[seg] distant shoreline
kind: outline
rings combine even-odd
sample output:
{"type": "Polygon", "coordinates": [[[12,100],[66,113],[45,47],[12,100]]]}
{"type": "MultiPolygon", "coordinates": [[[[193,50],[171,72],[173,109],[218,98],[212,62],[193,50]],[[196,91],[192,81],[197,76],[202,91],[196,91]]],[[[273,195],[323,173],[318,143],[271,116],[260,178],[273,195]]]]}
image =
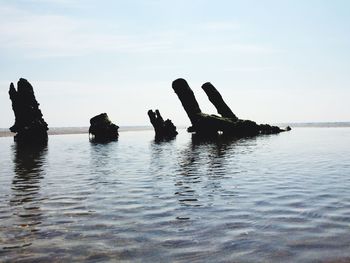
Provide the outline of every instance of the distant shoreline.
{"type": "MultiPolygon", "coordinates": [[[[60,135],[79,134],[87,134],[89,128],[87,127],[50,127],[48,131],[48,135],[60,135]]],[[[140,131],[154,130],[152,126],[125,126],[119,128],[119,132],[140,131]]],[[[9,129],[1,128],[0,129],[0,137],[13,137],[15,134],[9,131],[9,129]]]]}
{"type": "MultiPolygon", "coordinates": [[[[293,128],[350,128],[350,122],[329,122],[315,123],[310,122],[306,123],[283,123],[273,124],[283,128],[289,126],[293,128]]],[[[50,135],[59,135],[80,134],[87,134],[89,127],[50,127],[48,133],[50,135]]],[[[119,132],[142,131],[153,130],[153,126],[123,126],[119,128],[119,132]]],[[[6,128],[0,128],[0,137],[13,137],[15,134],[11,132],[6,128]]],[[[178,126],[178,129],[186,128],[186,126],[178,126]]]]}
{"type": "Polygon", "coordinates": [[[339,128],[350,127],[350,122],[304,122],[302,123],[281,123],[273,124],[282,128],[288,126],[298,128],[296,127],[305,128],[309,127],[312,128],[339,128]]]}

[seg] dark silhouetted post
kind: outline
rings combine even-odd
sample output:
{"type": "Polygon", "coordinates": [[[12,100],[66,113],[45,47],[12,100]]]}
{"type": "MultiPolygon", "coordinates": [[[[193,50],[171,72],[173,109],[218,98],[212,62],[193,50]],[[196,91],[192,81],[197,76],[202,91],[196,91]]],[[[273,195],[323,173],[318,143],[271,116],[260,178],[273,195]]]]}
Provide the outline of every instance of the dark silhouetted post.
{"type": "Polygon", "coordinates": [[[216,108],[218,113],[223,117],[228,118],[234,121],[237,121],[238,119],[236,116],[224,101],[221,95],[213,85],[209,82],[206,83],[202,85],[202,89],[204,90],[208,97],[210,101],[215,107],[216,108]]]}
{"type": "Polygon", "coordinates": [[[9,95],[12,102],[12,106],[14,113],[15,117],[15,121],[14,125],[10,129],[10,131],[16,133],[14,138],[16,142],[31,143],[43,143],[47,142],[48,136],[47,132],[48,128],[47,124],[44,120],[40,109],[39,108],[39,104],[36,100],[32,86],[26,79],[20,78],[17,84],[17,91],[13,83],[10,84],[9,95]]]}
{"type": "Polygon", "coordinates": [[[155,132],[155,137],[160,140],[163,139],[170,139],[175,137],[178,133],[176,130],[176,125],[175,127],[171,120],[167,119],[168,120],[164,121],[158,109],[154,113],[151,109],[150,111],[149,109],[148,114],[150,121],[154,128],[155,132]]]}
{"type": "Polygon", "coordinates": [[[180,100],[193,126],[198,121],[198,117],[200,113],[201,115],[201,110],[195,97],[193,92],[187,83],[186,80],[179,78],[172,83],[172,87],[175,92],[180,100]]]}
{"type": "Polygon", "coordinates": [[[118,131],[119,127],[111,122],[108,117],[107,113],[102,113],[90,119],[90,122],[89,135],[92,134],[92,140],[96,142],[106,142],[110,141],[117,140],[119,135],[118,131]]]}

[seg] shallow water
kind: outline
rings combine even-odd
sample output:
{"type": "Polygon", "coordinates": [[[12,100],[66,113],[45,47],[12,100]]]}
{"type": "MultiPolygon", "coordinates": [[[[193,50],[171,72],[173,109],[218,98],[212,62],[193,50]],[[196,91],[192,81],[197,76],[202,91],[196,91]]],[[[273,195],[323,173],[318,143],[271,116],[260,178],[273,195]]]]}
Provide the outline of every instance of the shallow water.
{"type": "Polygon", "coordinates": [[[31,262],[108,261],[157,262],[161,261],[194,262],[304,262],[350,260],[350,128],[298,128],[288,133],[237,140],[198,141],[182,130],[174,141],[158,143],[154,141],[152,131],[125,132],[120,134],[119,141],[106,144],[95,144],[88,141],[87,135],[62,135],[50,136],[48,147],[34,149],[23,149],[14,144],[13,138],[0,138],[0,262],[10,262],[23,260],[31,262]]]}

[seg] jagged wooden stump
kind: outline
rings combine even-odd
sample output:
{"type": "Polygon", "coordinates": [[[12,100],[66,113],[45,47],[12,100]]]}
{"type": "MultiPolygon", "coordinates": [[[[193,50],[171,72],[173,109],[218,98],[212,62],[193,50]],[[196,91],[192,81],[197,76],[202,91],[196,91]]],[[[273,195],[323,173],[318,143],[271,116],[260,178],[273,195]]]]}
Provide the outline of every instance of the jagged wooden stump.
{"type": "Polygon", "coordinates": [[[178,133],[176,130],[176,128],[170,119],[168,119],[164,121],[158,109],[154,113],[151,109],[150,111],[149,109],[148,114],[150,121],[153,126],[155,131],[155,135],[156,139],[170,139],[175,137],[178,133]]]}
{"type": "Polygon", "coordinates": [[[39,108],[39,104],[35,98],[34,91],[32,86],[26,79],[20,78],[17,84],[17,91],[13,83],[10,84],[9,95],[12,102],[12,106],[15,116],[15,121],[14,125],[10,129],[10,131],[16,134],[14,138],[16,142],[31,143],[43,143],[47,142],[48,136],[47,132],[48,128],[48,124],[44,121],[43,116],[39,108]]]}
{"type": "Polygon", "coordinates": [[[119,135],[118,131],[119,127],[111,122],[106,113],[102,113],[90,119],[89,137],[91,133],[92,136],[92,140],[96,142],[106,142],[110,141],[117,140],[119,135]]]}

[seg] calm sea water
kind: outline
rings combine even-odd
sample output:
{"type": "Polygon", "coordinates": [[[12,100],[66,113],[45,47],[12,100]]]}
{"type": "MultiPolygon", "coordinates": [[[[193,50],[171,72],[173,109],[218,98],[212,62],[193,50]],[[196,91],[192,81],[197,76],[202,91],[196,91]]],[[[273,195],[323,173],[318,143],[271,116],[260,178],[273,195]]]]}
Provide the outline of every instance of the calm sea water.
{"type": "Polygon", "coordinates": [[[48,147],[28,150],[18,147],[10,137],[0,139],[0,261],[59,262],[81,261],[92,262],[107,261],[150,262],[305,262],[350,260],[350,128],[297,128],[290,132],[277,135],[235,140],[198,141],[183,130],[174,141],[158,143],[153,140],[153,131],[124,132],[120,134],[119,141],[106,144],[95,144],[88,141],[87,135],[62,135],[50,136],[48,147]]]}

